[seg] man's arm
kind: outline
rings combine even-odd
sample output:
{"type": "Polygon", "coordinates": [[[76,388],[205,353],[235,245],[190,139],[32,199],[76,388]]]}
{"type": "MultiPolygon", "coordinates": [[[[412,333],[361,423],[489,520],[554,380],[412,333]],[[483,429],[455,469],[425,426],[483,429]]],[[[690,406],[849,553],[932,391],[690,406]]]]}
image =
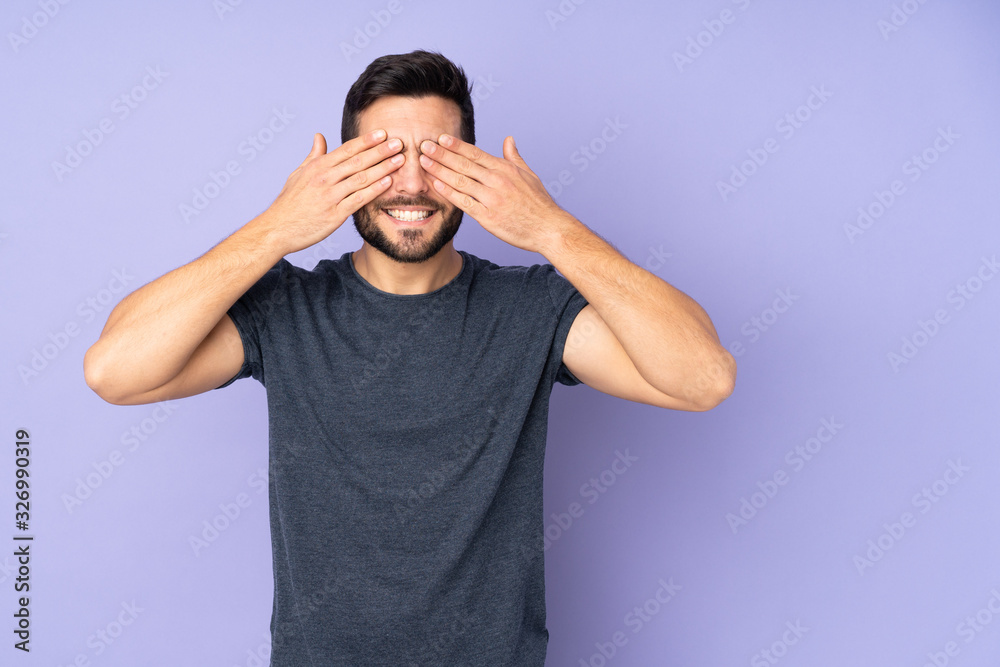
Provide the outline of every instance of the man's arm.
{"type": "Polygon", "coordinates": [[[324,137],[315,134],[313,148],[303,163],[292,173],[278,197],[266,211],[194,261],[168,273],[130,294],[113,309],[99,338],[84,356],[84,375],[89,386],[106,401],[123,405],[140,404],[188,396],[213,389],[233,377],[243,364],[244,353],[239,334],[226,312],[263,274],[287,254],[306,248],[326,238],[357,210],[384,192],[391,182],[390,175],[403,163],[392,161],[402,144],[386,140],[385,133],[378,131],[356,138],[328,154],[324,137]]]}
{"type": "Polygon", "coordinates": [[[84,374],[88,384],[103,400],[120,405],[140,404],[192,395],[218,387],[238,372],[243,362],[243,348],[234,324],[225,314],[229,307],[282,257],[265,217],[255,219],[197,259],[170,272],[130,294],[113,309],[99,339],[88,350],[84,359],[84,374]]]}
{"type": "Polygon", "coordinates": [[[421,164],[436,177],[435,188],[494,235],[516,247],[542,254],[589,302],[573,322],[563,357],[564,364],[584,383],[615,396],[663,407],[686,410],[708,410],[723,401],[733,390],[736,371],[735,360],[721,344],[708,315],[696,302],[661,279],[631,263],[614,248],[557,205],[517,151],[511,136],[504,141],[503,159],[489,155],[477,147],[444,134],[437,142],[423,141],[421,164]]]}
{"type": "Polygon", "coordinates": [[[588,304],[577,316],[570,330],[563,356],[564,363],[581,381],[603,392],[626,399],[672,409],[702,411],[715,407],[731,394],[735,382],[736,362],[722,345],[708,315],[694,300],[656,276],[637,266],[579,221],[566,214],[562,220],[545,221],[557,231],[542,253],[587,300],[588,304]]]}

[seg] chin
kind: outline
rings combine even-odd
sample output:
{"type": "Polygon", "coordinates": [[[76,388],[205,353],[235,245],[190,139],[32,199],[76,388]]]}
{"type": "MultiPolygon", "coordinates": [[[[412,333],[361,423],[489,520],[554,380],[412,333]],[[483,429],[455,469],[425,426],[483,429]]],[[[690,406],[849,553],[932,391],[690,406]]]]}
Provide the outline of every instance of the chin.
{"type": "Polygon", "coordinates": [[[403,215],[410,220],[397,220],[381,208],[376,208],[373,216],[370,210],[355,212],[354,219],[355,227],[362,239],[369,245],[394,261],[402,263],[422,263],[435,257],[453,238],[459,229],[464,213],[458,209],[446,213],[438,209],[425,217],[420,215],[403,215]]]}

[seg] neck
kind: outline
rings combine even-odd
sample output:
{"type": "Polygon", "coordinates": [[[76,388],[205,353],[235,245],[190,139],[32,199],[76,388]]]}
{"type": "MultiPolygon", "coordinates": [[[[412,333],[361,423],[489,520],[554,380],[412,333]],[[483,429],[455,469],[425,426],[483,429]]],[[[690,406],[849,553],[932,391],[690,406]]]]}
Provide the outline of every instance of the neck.
{"type": "Polygon", "coordinates": [[[353,262],[358,274],[374,287],[385,292],[400,295],[409,295],[424,294],[438,289],[449,283],[461,272],[463,261],[461,254],[453,248],[453,242],[449,242],[434,256],[422,262],[416,263],[397,262],[374,248],[365,242],[360,249],[352,253],[353,262]]]}

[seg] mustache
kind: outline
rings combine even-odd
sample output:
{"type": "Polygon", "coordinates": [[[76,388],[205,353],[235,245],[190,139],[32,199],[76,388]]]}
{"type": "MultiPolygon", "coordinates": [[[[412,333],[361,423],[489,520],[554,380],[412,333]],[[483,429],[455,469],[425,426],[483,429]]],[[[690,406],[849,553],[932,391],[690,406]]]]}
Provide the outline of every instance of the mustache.
{"type": "Polygon", "coordinates": [[[398,208],[407,206],[422,207],[437,210],[442,208],[440,204],[424,196],[409,197],[399,196],[395,196],[373,201],[369,206],[373,208],[384,209],[398,208]]]}

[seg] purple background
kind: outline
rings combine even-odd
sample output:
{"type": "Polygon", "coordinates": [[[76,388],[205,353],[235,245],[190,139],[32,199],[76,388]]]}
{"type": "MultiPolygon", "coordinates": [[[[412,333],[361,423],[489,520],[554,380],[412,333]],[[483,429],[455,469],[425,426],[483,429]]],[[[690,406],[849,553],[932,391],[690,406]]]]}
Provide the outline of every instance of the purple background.
{"type": "MultiPolygon", "coordinates": [[[[269,205],[320,131],[336,146],[345,91],[367,63],[379,55],[430,47],[462,64],[476,85],[479,146],[496,155],[507,133],[562,205],[634,260],[695,298],[709,312],[725,345],[737,343],[739,374],[733,397],[708,414],[674,412],[622,401],[584,386],[554,389],[546,463],[547,587],[550,665],[899,665],[1000,663],[1000,589],[996,339],[1000,285],[988,263],[999,252],[998,7],[989,1],[772,2],[718,0],[680,3],[587,1],[539,2],[242,2],[221,15],[211,0],[159,3],[15,1],[3,5],[3,167],[0,233],[3,329],[1,540],[13,545],[13,432],[26,427],[32,439],[32,653],[12,650],[13,547],[0,547],[0,662],[6,664],[187,665],[265,665],[272,590],[265,473],[267,436],[264,389],[252,380],[165,406],[116,407],[102,402],[83,382],[82,359],[114,304],[127,293],[201,254],[269,205]],[[180,213],[230,160],[241,168],[189,222],[180,213]],[[250,503],[197,555],[189,541],[240,497],[250,503]],[[114,128],[68,174],[53,167],[105,120],[114,128]],[[293,116],[252,160],[240,144],[267,127],[276,108],[293,116]],[[724,197],[718,188],[737,168],[752,174],[724,197]],[[76,506],[65,503],[88,477],[98,486],[76,506]],[[637,460],[619,476],[608,472],[618,451],[637,460]],[[882,216],[851,236],[861,206],[882,216]],[[129,626],[116,627],[123,603],[141,608],[129,626]],[[680,587],[664,605],[656,601],[661,579],[680,587]],[[556,519],[574,503],[583,509],[567,529],[556,519]],[[106,479],[97,472],[117,449],[121,462],[106,479]],[[121,95],[143,98],[124,117],[121,95]],[[788,452],[823,445],[808,461],[788,452]],[[913,157],[926,153],[927,169],[914,171],[913,157]],[[823,419],[842,425],[830,439],[823,419]]],[[[532,264],[545,259],[506,245],[467,218],[455,245],[501,264],[532,264]]],[[[306,268],[361,245],[347,224],[325,242],[289,258],[306,268]]]]}

